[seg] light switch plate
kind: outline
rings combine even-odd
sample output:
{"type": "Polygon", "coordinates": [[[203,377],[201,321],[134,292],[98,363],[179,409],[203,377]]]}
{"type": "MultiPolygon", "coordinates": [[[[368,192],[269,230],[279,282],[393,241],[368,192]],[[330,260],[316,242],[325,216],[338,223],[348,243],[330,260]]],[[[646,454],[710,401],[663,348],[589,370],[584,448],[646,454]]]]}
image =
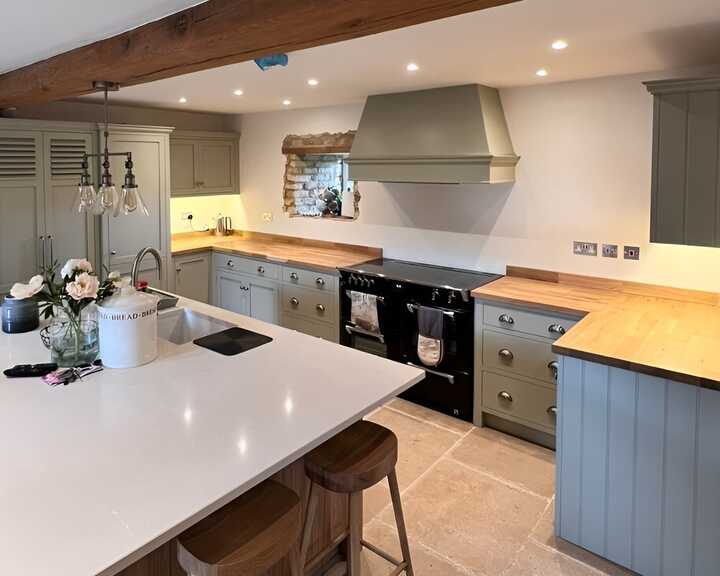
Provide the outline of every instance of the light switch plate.
{"type": "Polygon", "coordinates": [[[602,244],[602,256],[608,258],[618,258],[618,245],[614,244],[602,244]]]}
{"type": "Polygon", "coordinates": [[[629,246],[625,245],[624,248],[624,260],[640,260],[640,247],[636,246],[629,246]]]}
{"type": "Polygon", "coordinates": [[[598,245],[597,243],[589,242],[573,241],[573,253],[576,255],[593,256],[597,256],[598,245]]]}
{"type": "Polygon", "coordinates": [[[266,212],[262,213],[262,218],[264,222],[270,222],[273,220],[273,216],[272,212],[266,212]]]}

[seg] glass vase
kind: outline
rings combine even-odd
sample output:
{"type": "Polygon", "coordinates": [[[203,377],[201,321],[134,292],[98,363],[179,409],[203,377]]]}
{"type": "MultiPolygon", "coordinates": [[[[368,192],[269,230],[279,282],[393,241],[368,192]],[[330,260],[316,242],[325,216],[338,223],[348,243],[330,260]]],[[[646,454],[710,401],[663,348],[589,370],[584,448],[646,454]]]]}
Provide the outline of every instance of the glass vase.
{"type": "Polygon", "coordinates": [[[56,363],[61,367],[72,367],[91,363],[97,358],[99,351],[98,324],[94,315],[81,313],[77,315],[65,309],[57,309],[48,329],[48,334],[50,342],[51,361],[56,363]]]}

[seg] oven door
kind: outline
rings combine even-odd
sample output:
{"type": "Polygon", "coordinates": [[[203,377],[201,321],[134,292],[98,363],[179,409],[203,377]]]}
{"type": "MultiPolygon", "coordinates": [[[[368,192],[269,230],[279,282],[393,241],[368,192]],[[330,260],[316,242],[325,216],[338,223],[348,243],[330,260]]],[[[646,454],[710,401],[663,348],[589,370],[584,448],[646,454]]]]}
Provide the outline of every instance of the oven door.
{"type": "Polygon", "coordinates": [[[385,337],[382,333],[376,333],[367,331],[355,325],[349,321],[344,321],[341,329],[344,333],[341,338],[344,344],[348,346],[368,353],[387,358],[388,356],[388,349],[385,337]]]}
{"type": "Polygon", "coordinates": [[[425,367],[419,364],[408,362],[406,363],[425,370],[426,377],[417,384],[399,395],[400,397],[435,410],[469,422],[473,422],[473,379],[471,375],[465,372],[457,372],[449,373],[425,367]]]}

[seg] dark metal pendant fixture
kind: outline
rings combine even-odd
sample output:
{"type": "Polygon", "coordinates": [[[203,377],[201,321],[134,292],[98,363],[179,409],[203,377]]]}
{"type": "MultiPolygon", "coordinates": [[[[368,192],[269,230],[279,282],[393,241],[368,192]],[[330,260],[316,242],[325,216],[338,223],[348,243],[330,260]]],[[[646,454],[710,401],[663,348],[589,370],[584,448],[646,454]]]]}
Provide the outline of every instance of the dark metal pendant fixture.
{"type": "Polygon", "coordinates": [[[136,212],[149,216],[149,211],[141,195],[133,173],[132,153],[128,152],[109,152],[108,147],[108,92],[119,90],[118,84],[104,81],[96,81],[92,84],[96,89],[104,91],[104,111],[105,115],[104,138],[104,148],[101,154],[84,154],[82,162],[82,171],[75,208],[77,212],[99,215],[106,213],[111,213],[116,217],[121,214],[126,215],[136,212]],[[110,172],[110,156],[126,156],[125,166],[126,172],[124,182],[119,197],[110,172]],[[88,158],[99,157],[102,161],[102,173],[100,181],[100,189],[96,192],[90,176],[88,158]]]}

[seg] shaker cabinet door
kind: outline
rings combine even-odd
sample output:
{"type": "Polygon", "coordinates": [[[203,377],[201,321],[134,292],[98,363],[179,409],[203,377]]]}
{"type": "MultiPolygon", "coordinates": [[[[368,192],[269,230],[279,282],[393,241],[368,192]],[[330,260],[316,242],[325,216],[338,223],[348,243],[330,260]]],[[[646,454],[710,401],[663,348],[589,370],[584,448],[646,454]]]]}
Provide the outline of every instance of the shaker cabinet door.
{"type": "Polygon", "coordinates": [[[197,254],[197,255],[178,257],[174,258],[175,270],[175,293],[183,297],[202,302],[208,303],[209,299],[209,254],[197,254]]]}
{"type": "Polygon", "coordinates": [[[268,282],[260,282],[253,280],[250,284],[250,315],[254,318],[273,324],[279,324],[278,287],[272,283],[268,282]]]}
{"type": "Polygon", "coordinates": [[[215,305],[217,306],[239,314],[250,315],[250,287],[248,282],[235,275],[224,273],[218,273],[215,280],[216,300],[215,305]]]}
{"type": "Polygon", "coordinates": [[[235,151],[234,142],[201,142],[197,143],[198,181],[201,194],[221,194],[235,191],[234,183],[235,179],[235,164],[233,156],[235,151]]]}
{"type": "Polygon", "coordinates": [[[171,140],[170,149],[171,177],[171,195],[191,195],[195,193],[198,179],[196,173],[195,146],[193,142],[182,140],[171,140]]]}

